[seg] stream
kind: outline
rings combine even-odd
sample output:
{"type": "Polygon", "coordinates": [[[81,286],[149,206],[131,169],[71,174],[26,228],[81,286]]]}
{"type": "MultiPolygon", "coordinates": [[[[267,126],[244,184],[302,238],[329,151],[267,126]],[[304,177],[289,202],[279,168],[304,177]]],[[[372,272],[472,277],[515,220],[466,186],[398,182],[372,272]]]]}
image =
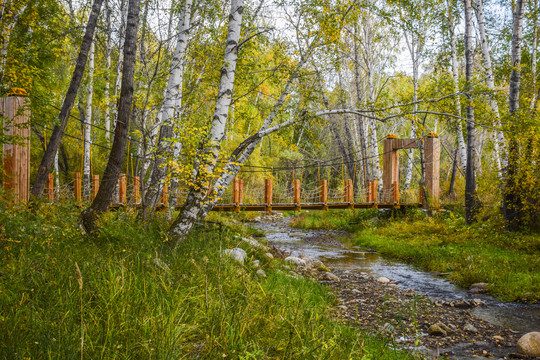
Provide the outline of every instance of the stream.
{"type": "Polygon", "coordinates": [[[344,233],[324,230],[306,230],[293,228],[288,226],[289,218],[277,221],[256,223],[252,226],[266,233],[266,238],[270,244],[295,256],[303,254],[319,259],[333,269],[347,271],[363,272],[376,276],[383,276],[393,280],[400,287],[404,289],[412,289],[417,292],[431,298],[447,301],[481,299],[488,305],[484,307],[476,307],[470,310],[472,314],[492,324],[512,329],[520,333],[535,331],[540,331],[540,304],[503,303],[488,295],[474,294],[458,287],[442,277],[419,270],[409,265],[385,258],[373,251],[367,251],[355,246],[349,245],[344,233]],[[317,238],[326,240],[322,242],[310,240],[317,238]]]}

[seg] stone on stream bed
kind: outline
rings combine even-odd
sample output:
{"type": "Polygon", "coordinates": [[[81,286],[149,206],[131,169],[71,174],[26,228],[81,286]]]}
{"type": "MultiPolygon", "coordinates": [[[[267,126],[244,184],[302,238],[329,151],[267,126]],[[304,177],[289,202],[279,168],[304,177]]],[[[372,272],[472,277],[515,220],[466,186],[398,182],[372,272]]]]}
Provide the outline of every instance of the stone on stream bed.
{"type": "Polygon", "coordinates": [[[291,264],[298,266],[306,266],[306,261],[298,257],[293,256],[289,256],[284,259],[284,260],[286,263],[291,264]]]}
{"type": "Polygon", "coordinates": [[[340,278],[334,274],[330,272],[326,271],[321,276],[321,280],[326,280],[338,282],[340,281],[340,278]]]}
{"type": "Polygon", "coordinates": [[[486,283],[480,282],[482,283],[476,283],[472,284],[469,288],[469,291],[472,293],[487,293],[489,285],[486,283]]]}
{"type": "Polygon", "coordinates": [[[517,345],[517,349],[518,353],[529,356],[536,357],[540,357],[540,332],[531,332],[522,336],[518,341],[517,345]]]}
{"type": "Polygon", "coordinates": [[[390,282],[390,280],[388,278],[384,277],[380,277],[376,280],[380,283],[386,284],[390,282]]]}
{"type": "Polygon", "coordinates": [[[227,255],[234,260],[241,264],[244,264],[244,261],[247,255],[247,254],[243,249],[239,248],[232,248],[234,249],[229,249],[223,250],[223,254],[227,255]]]}
{"type": "Polygon", "coordinates": [[[443,323],[441,322],[437,322],[439,323],[434,324],[429,327],[427,331],[429,335],[438,336],[446,336],[451,333],[453,332],[452,329],[443,323]]]}

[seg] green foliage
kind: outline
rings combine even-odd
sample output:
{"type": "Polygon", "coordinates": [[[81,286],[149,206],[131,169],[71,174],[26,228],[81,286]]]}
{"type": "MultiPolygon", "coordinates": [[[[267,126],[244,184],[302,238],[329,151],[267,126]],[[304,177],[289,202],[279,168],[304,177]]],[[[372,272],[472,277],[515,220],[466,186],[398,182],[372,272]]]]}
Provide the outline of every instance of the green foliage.
{"type": "Polygon", "coordinates": [[[329,309],[336,301],[327,289],[310,280],[293,278],[278,270],[280,261],[266,259],[258,249],[248,249],[247,263],[243,266],[220,255],[220,249],[236,247],[240,242],[229,226],[223,226],[221,234],[216,225],[201,226],[175,251],[162,242],[165,220],[157,219],[146,227],[136,222],[134,213],[120,211],[105,214],[100,220],[100,233],[95,237],[83,237],[76,225],[79,210],[73,206],[43,204],[34,212],[2,206],[0,220],[2,227],[0,242],[0,275],[2,282],[0,297],[0,358],[38,358],[59,357],[69,359],[84,358],[168,358],[307,359],[343,359],[347,358],[380,359],[408,359],[409,355],[389,348],[386,341],[368,336],[329,317],[329,309]],[[266,279],[256,277],[252,259],[260,259],[268,275],[266,279]]]}

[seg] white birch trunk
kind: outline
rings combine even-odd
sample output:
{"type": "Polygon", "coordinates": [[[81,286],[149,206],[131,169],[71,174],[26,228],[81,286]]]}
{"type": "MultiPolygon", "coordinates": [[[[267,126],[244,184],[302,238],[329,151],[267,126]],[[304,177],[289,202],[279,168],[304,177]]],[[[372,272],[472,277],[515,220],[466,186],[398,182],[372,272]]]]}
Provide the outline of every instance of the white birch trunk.
{"type": "MultiPolygon", "coordinates": [[[[411,126],[410,137],[414,139],[417,137],[416,134],[417,129],[416,124],[416,117],[418,110],[417,99],[418,101],[418,72],[419,62],[418,49],[419,45],[417,41],[415,41],[415,35],[412,33],[410,41],[406,31],[404,35],[409,52],[411,57],[413,69],[413,121],[411,122],[411,126]]],[[[407,155],[408,153],[407,165],[405,173],[404,189],[409,189],[412,179],[413,168],[414,160],[414,154],[413,149],[409,149],[407,155]]]]}
{"type": "MultiPolygon", "coordinates": [[[[127,22],[127,0],[123,0],[121,4],[121,25],[119,35],[119,53],[116,70],[116,77],[114,89],[114,97],[115,101],[118,98],[121,85],[122,73],[123,58],[124,52],[125,33],[125,29],[127,22]]],[[[113,108],[113,117],[116,122],[117,114],[117,109],[115,105],[113,108]]]]}
{"type": "Polygon", "coordinates": [[[210,176],[214,171],[221,148],[221,143],[224,138],[228,115],[231,102],[237,63],[239,41],[242,22],[243,6],[243,0],[232,0],[229,17],[229,23],[223,64],[218,95],[208,138],[198,159],[199,163],[194,174],[194,185],[190,191],[183,209],[169,229],[169,234],[173,240],[178,241],[184,239],[202,213],[204,205],[210,200],[206,196],[210,181],[210,176]]]}
{"type": "Polygon", "coordinates": [[[94,60],[95,42],[92,42],[89,52],[88,65],[89,72],[88,73],[87,95],[86,102],[85,120],[84,129],[84,145],[83,168],[84,192],[85,197],[89,196],[91,192],[91,135],[92,113],[93,92],[94,70],[94,60]]]}
{"type": "MultiPolygon", "coordinates": [[[[168,170],[168,166],[164,165],[173,153],[171,146],[176,150],[173,151],[179,155],[181,150],[181,144],[177,141],[173,144],[172,140],[174,136],[173,125],[176,119],[177,124],[181,123],[180,112],[182,101],[182,90],[184,62],[185,55],[189,38],[189,32],[191,25],[191,14],[192,0],[186,0],[182,14],[177,37],[177,42],[173,58],[167,87],[164,100],[162,104],[160,113],[161,117],[155,126],[161,128],[160,135],[157,146],[157,151],[150,178],[150,182],[145,194],[143,214],[144,218],[154,209],[158,201],[165,182],[168,170]]],[[[171,193],[175,193],[176,183],[175,188],[171,189],[171,193]]]]}
{"type": "MultiPolygon", "coordinates": [[[[499,109],[497,102],[494,96],[495,89],[494,78],[490,53],[489,46],[485,29],[485,22],[483,10],[483,0],[477,0],[476,7],[476,13],[481,41],[481,45],[484,62],[484,65],[486,73],[486,84],[489,90],[491,91],[489,103],[494,115],[494,124],[497,130],[495,131],[494,138],[495,157],[499,176],[499,178],[503,178],[502,170],[506,165],[505,157],[503,154],[505,146],[505,137],[501,129],[501,125],[499,109]]],[[[482,154],[476,154],[479,156],[482,154]]]]}
{"type": "Polygon", "coordinates": [[[110,71],[111,63],[112,41],[112,29],[110,24],[111,12],[109,0],[105,0],[106,21],[107,25],[106,34],[105,72],[104,97],[105,103],[104,118],[105,134],[105,138],[110,142],[112,138],[111,134],[110,99],[110,71]]]}
{"type": "MultiPolygon", "coordinates": [[[[455,115],[461,116],[461,107],[459,91],[459,67],[457,59],[457,55],[455,31],[455,26],[453,18],[453,10],[451,4],[451,0],[447,0],[449,23],[449,27],[451,46],[451,59],[452,67],[453,87],[455,95],[454,99],[455,115]]],[[[467,164],[466,146],[463,134],[463,126],[461,120],[457,120],[456,125],[457,123],[456,129],[458,145],[458,150],[461,166],[465,174],[466,162],[467,164]]]]}
{"type": "Polygon", "coordinates": [[[532,95],[531,99],[530,108],[532,110],[536,109],[537,99],[537,81],[536,77],[537,69],[537,58],[538,36],[538,0],[533,0],[532,4],[533,24],[533,35],[531,53],[531,66],[532,88],[532,95]]]}

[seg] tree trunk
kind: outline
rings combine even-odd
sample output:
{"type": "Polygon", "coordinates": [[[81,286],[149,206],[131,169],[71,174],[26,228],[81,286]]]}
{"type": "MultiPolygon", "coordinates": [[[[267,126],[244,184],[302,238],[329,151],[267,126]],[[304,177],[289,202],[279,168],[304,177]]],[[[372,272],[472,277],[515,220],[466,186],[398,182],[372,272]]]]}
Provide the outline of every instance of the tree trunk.
{"type": "MultiPolygon", "coordinates": [[[[461,116],[461,108],[459,90],[459,67],[457,59],[457,54],[454,19],[453,15],[452,0],[447,0],[448,11],[449,27],[451,46],[452,78],[453,76],[453,87],[455,95],[454,99],[455,113],[457,116],[461,116]]],[[[466,150],[466,146],[463,135],[463,129],[461,120],[456,120],[456,129],[460,163],[464,173],[465,172],[467,160],[466,150]]]]}
{"type": "MultiPolygon", "coordinates": [[[[183,64],[189,36],[189,30],[191,26],[191,12],[192,0],[186,0],[182,14],[177,37],[177,43],[171,67],[165,98],[162,105],[161,112],[162,117],[155,126],[161,126],[159,138],[149,184],[145,194],[142,213],[143,219],[147,219],[156,206],[159,200],[161,192],[165,183],[168,167],[164,165],[173,155],[171,148],[177,145],[172,141],[174,136],[173,123],[181,123],[180,113],[182,93],[183,73],[184,68],[183,64]]],[[[172,193],[176,189],[170,189],[172,193]]]]}
{"type": "Polygon", "coordinates": [[[59,144],[70,115],[83,75],[97,22],[103,0],[94,0],[83,40],[71,81],[59,115],[59,121],[60,125],[54,127],[47,149],[39,166],[36,178],[31,190],[31,195],[39,198],[42,194],[58,149],[59,144]]]}
{"type": "Polygon", "coordinates": [[[105,61],[104,94],[103,94],[105,102],[104,116],[105,134],[105,138],[107,139],[107,143],[109,143],[111,139],[111,122],[110,95],[110,71],[111,63],[112,41],[111,13],[110,5],[109,0],[105,0],[106,20],[106,46],[105,61]]]}
{"type": "Polygon", "coordinates": [[[221,148],[221,143],[225,135],[225,131],[234,83],[238,53],[238,43],[242,24],[243,0],[232,0],[229,17],[229,22],[223,66],[221,70],[221,79],[212,122],[208,138],[205,142],[197,160],[198,164],[194,172],[194,184],[189,193],[183,209],[171,226],[168,232],[171,239],[176,242],[185,238],[202,212],[210,182],[209,176],[213,174],[221,148]]]}
{"type": "Polygon", "coordinates": [[[501,129],[501,125],[499,109],[496,99],[494,97],[495,90],[494,77],[490,53],[488,41],[485,29],[485,22],[483,8],[483,0],[477,0],[476,7],[476,12],[479,31],[481,39],[481,45],[484,62],[484,66],[486,71],[486,84],[489,90],[491,91],[489,103],[494,115],[494,124],[496,128],[494,141],[495,157],[497,167],[501,180],[503,175],[502,170],[507,165],[503,154],[503,150],[505,147],[505,140],[504,135],[501,129]]]}
{"type": "Polygon", "coordinates": [[[89,67],[88,77],[86,105],[84,129],[83,173],[84,193],[85,198],[89,198],[91,191],[91,150],[92,110],[93,92],[94,70],[94,43],[93,41],[89,53],[88,67],[89,67]]]}
{"type": "Polygon", "coordinates": [[[85,210],[81,215],[80,222],[85,229],[89,232],[94,231],[96,226],[95,222],[99,214],[107,211],[110,205],[115,188],[117,184],[122,167],[124,161],[133,95],[134,74],[136,59],[137,35],[140,7],[140,0],[129,0],[124,50],[124,61],[122,75],[122,81],[114,139],[108,162],[97,194],[90,207],[85,210]]]}
{"type": "Polygon", "coordinates": [[[518,131],[517,122],[518,124],[517,112],[519,108],[519,99],[521,68],[521,44],[523,37],[522,33],[523,23],[523,16],[525,4],[524,0],[517,0],[513,16],[512,43],[512,70],[510,79],[509,94],[509,112],[511,117],[510,126],[510,134],[506,188],[503,194],[503,210],[508,229],[514,231],[519,229],[522,223],[522,201],[516,178],[518,172],[519,146],[517,141],[518,131]]]}
{"type": "MultiPolygon", "coordinates": [[[[406,31],[404,35],[411,58],[413,69],[413,121],[411,122],[411,126],[410,137],[414,139],[417,137],[416,132],[417,131],[416,124],[416,115],[418,110],[418,106],[417,102],[418,98],[419,58],[419,44],[417,40],[415,40],[415,35],[411,34],[410,41],[406,31]]],[[[412,180],[413,167],[414,161],[414,153],[413,149],[408,149],[408,157],[406,170],[405,175],[404,189],[408,189],[412,180]]]]}
{"type": "Polygon", "coordinates": [[[530,106],[532,110],[536,110],[537,98],[537,81],[536,77],[537,67],[537,58],[538,36],[538,0],[533,0],[532,16],[533,20],[533,34],[531,54],[531,66],[532,88],[532,96],[530,106]]]}
{"type": "Polygon", "coordinates": [[[472,28],[471,0],[464,0],[465,10],[465,43],[466,77],[467,119],[467,160],[466,175],[465,198],[465,213],[466,222],[470,224],[475,221],[478,210],[478,202],[476,192],[475,167],[475,163],[474,159],[475,151],[474,147],[475,139],[473,92],[473,47],[471,34],[472,28]]]}

